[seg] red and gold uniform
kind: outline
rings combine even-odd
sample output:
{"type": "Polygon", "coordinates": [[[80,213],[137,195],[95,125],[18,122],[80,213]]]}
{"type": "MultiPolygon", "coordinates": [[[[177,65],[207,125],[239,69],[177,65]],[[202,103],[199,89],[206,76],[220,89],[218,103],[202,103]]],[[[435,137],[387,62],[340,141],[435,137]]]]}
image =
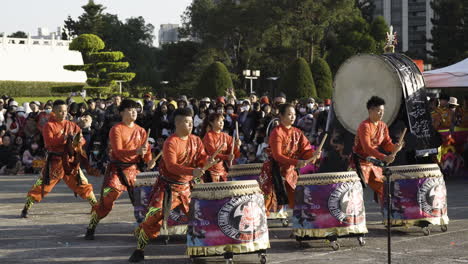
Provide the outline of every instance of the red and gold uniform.
{"type": "MultiPolygon", "coordinates": [[[[137,149],[146,144],[147,133],[143,128],[135,124],[130,127],[121,122],[113,126],[109,134],[109,138],[111,147],[110,152],[110,157],[111,163],[107,169],[99,202],[93,207],[90,225],[89,228],[93,229],[102,218],[106,217],[113,207],[114,203],[124,191],[127,191],[123,177],[126,179],[130,188],[134,186],[136,180],[136,176],[139,172],[137,164],[142,157],[137,154],[137,149]]],[[[150,147],[142,159],[146,162],[150,161],[152,157],[150,147]]]]}
{"type": "Polygon", "coordinates": [[[159,169],[160,174],[153,187],[153,195],[148,207],[148,212],[145,219],[135,231],[138,241],[137,249],[143,250],[149,240],[155,238],[159,235],[164,216],[167,216],[169,211],[177,207],[179,207],[184,213],[188,215],[191,191],[190,186],[193,179],[193,170],[196,168],[202,168],[207,161],[207,156],[201,139],[193,134],[189,135],[187,139],[182,139],[174,134],[165,141],[163,148],[163,157],[159,169]],[[163,206],[165,198],[167,207],[163,206]]]}
{"type": "Polygon", "coordinates": [[[437,107],[436,110],[431,113],[433,123],[433,127],[439,132],[449,132],[454,122],[454,113],[447,107],[437,107]]]}
{"type": "MultiPolygon", "coordinates": [[[[26,210],[30,208],[34,202],[40,202],[48,193],[52,191],[56,184],[62,179],[73,192],[82,198],[89,200],[92,205],[96,202],[92,185],[88,183],[85,177],[81,173],[79,167],[79,163],[75,162],[74,158],[65,154],[67,142],[67,136],[78,134],[81,130],[78,125],[68,120],[64,120],[60,122],[56,120],[55,116],[52,113],[49,120],[45,125],[42,131],[45,147],[48,152],[48,156],[46,165],[41,172],[41,176],[36,182],[28,193],[27,196],[26,210]]],[[[82,147],[85,143],[83,137],[80,143],[82,147]]]]}
{"type": "Polygon", "coordinates": [[[293,209],[294,203],[294,190],[295,190],[298,178],[298,173],[296,169],[296,166],[299,160],[305,160],[310,158],[313,156],[314,152],[309,141],[305,136],[302,131],[294,127],[289,128],[289,129],[282,125],[275,127],[269,137],[269,151],[268,149],[269,159],[264,163],[261,174],[258,180],[261,188],[265,196],[265,203],[267,214],[273,211],[279,210],[281,206],[278,206],[277,199],[273,184],[272,164],[273,160],[278,163],[281,175],[285,181],[285,185],[288,196],[289,207],[293,209]]]}
{"type": "MultiPolygon", "coordinates": [[[[375,124],[368,119],[360,124],[358,128],[353,149],[354,153],[355,153],[362,157],[373,157],[383,161],[386,155],[380,152],[377,148],[381,148],[388,152],[394,151],[395,147],[389,135],[388,127],[383,121],[379,121],[375,124]]],[[[382,168],[378,167],[367,161],[359,160],[361,168],[366,183],[378,194],[380,199],[383,197],[383,183],[384,181],[382,168]]]]}
{"type": "MultiPolygon", "coordinates": [[[[214,182],[227,181],[227,176],[228,174],[224,165],[224,162],[229,162],[229,156],[231,152],[234,142],[232,137],[225,133],[221,132],[217,133],[213,131],[209,131],[203,138],[203,142],[207,155],[211,156],[217,151],[220,146],[224,145],[221,150],[221,151],[215,158],[221,161],[209,169],[211,176],[211,180],[214,182]]],[[[236,145],[234,151],[235,158],[240,157],[240,151],[236,145]]]]}

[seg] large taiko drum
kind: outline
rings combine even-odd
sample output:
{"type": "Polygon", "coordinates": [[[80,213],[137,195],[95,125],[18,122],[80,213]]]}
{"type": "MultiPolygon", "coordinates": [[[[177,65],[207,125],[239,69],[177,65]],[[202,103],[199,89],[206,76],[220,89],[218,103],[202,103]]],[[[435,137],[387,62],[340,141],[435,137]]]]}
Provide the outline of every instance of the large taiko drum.
{"type": "Polygon", "coordinates": [[[361,54],[352,57],[345,61],[340,67],[335,77],[333,95],[333,108],[340,123],[350,132],[355,134],[360,123],[369,117],[366,107],[366,103],[372,95],[376,95],[382,98],[386,101],[385,110],[383,121],[389,125],[395,120],[399,112],[404,92],[407,95],[413,91],[417,90],[424,87],[424,81],[422,75],[417,68],[411,59],[401,54],[385,54],[381,55],[361,54]]]}
{"type": "Polygon", "coordinates": [[[222,255],[228,252],[236,254],[257,252],[269,248],[269,238],[264,203],[263,195],[258,185],[257,181],[252,180],[250,181],[237,181],[213,183],[199,184],[195,185],[192,191],[189,219],[189,226],[187,234],[187,254],[193,257],[202,256],[222,255]]]}
{"type": "MultiPolygon", "coordinates": [[[[441,172],[437,164],[421,164],[415,165],[397,166],[389,167],[392,173],[391,178],[391,197],[392,210],[390,216],[392,225],[416,226],[425,227],[429,224],[440,225],[445,232],[449,219],[447,213],[447,202],[445,181],[441,172]]],[[[384,222],[387,222],[387,214],[386,187],[385,189],[383,208],[384,222]]]]}
{"type": "MultiPolygon", "coordinates": [[[[144,220],[148,209],[148,205],[151,199],[152,189],[157,177],[159,177],[159,172],[153,171],[155,172],[144,172],[137,175],[136,180],[134,191],[135,202],[134,209],[134,214],[136,219],[139,224],[144,220]]],[[[178,208],[174,208],[176,209],[171,210],[168,219],[168,229],[161,229],[161,235],[185,235],[187,230],[188,217],[178,208]]]]}
{"type": "Polygon", "coordinates": [[[358,175],[353,171],[345,172],[323,173],[303,175],[299,177],[295,193],[295,206],[293,212],[293,229],[296,237],[322,238],[364,234],[367,233],[365,208],[363,198],[363,190],[358,175]]]}
{"type": "Polygon", "coordinates": [[[233,166],[229,168],[228,179],[228,180],[232,181],[247,180],[257,180],[258,176],[261,174],[261,170],[263,165],[263,163],[253,163],[251,164],[245,164],[233,165],[233,166]]]}

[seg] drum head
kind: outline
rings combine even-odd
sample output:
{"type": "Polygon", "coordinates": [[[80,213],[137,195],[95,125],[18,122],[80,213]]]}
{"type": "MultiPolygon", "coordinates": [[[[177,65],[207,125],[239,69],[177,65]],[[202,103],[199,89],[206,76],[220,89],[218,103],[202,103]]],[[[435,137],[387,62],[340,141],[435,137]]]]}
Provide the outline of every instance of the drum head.
{"type": "Polygon", "coordinates": [[[383,57],[375,55],[364,54],[353,56],[341,65],[335,77],[334,83],[333,100],[333,107],[337,117],[341,124],[350,132],[355,134],[360,123],[369,117],[366,105],[371,96],[378,96],[384,99],[386,103],[383,120],[388,126],[394,121],[398,114],[402,98],[402,85],[397,70],[388,62],[383,57]]]}

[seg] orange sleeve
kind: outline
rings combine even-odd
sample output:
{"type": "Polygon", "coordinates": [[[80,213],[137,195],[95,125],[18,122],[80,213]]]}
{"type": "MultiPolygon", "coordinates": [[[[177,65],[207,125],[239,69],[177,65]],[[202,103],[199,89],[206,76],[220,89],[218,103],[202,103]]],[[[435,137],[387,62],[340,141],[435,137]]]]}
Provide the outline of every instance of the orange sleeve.
{"type": "MultiPolygon", "coordinates": [[[[173,140],[169,140],[164,143],[163,149],[163,153],[165,166],[170,173],[176,175],[192,175],[193,173],[194,168],[184,166],[178,163],[177,158],[178,148],[181,146],[178,146],[177,142],[173,140]]],[[[203,149],[203,154],[204,152],[206,156],[206,154],[203,149]]],[[[179,150],[182,152],[185,150],[179,150]]]]}
{"type": "Polygon", "coordinates": [[[299,150],[301,159],[306,160],[312,157],[315,151],[313,150],[309,141],[302,132],[303,131],[299,131],[300,135],[299,144],[299,150]]]}
{"type": "Polygon", "coordinates": [[[137,149],[124,149],[123,147],[123,143],[122,138],[124,137],[128,137],[128,135],[124,135],[118,125],[114,126],[111,130],[109,136],[112,152],[112,155],[118,160],[122,160],[126,158],[128,159],[128,156],[132,156],[137,155],[137,149]]]}
{"type": "Polygon", "coordinates": [[[48,148],[60,147],[64,145],[66,142],[64,133],[61,134],[57,136],[57,135],[59,131],[54,131],[50,122],[46,123],[43,129],[43,135],[45,146],[48,148]]]}
{"type": "Polygon", "coordinates": [[[365,124],[361,126],[360,125],[360,129],[358,129],[358,133],[359,141],[361,145],[364,152],[365,153],[369,156],[371,156],[375,157],[379,159],[384,159],[385,155],[372,147],[371,142],[371,137],[372,133],[371,128],[369,124],[365,124]]]}
{"type": "Polygon", "coordinates": [[[389,131],[387,126],[385,124],[384,126],[384,139],[381,145],[384,150],[388,152],[393,152],[395,148],[395,143],[394,145],[389,135],[389,131]]]}
{"type": "Polygon", "coordinates": [[[282,132],[277,129],[275,129],[270,136],[270,146],[273,158],[278,162],[282,164],[287,165],[296,166],[298,162],[298,160],[290,158],[282,154],[282,142],[284,139],[284,135],[282,135],[282,132]]]}
{"type": "Polygon", "coordinates": [[[201,168],[208,162],[209,157],[210,156],[206,153],[204,145],[202,141],[199,137],[196,137],[197,143],[197,151],[199,155],[198,156],[198,160],[194,162],[198,165],[197,166],[201,168]]]}

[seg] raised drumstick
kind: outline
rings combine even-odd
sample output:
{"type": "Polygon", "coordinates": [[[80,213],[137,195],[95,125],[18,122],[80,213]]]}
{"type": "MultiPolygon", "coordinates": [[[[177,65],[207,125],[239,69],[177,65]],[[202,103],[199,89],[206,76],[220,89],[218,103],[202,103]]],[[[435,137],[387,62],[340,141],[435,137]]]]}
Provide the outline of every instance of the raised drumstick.
{"type": "MultiPolygon", "coordinates": [[[[231,155],[235,154],[234,153],[234,151],[236,140],[236,134],[238,138],[238,124],[236,120],[236,127],[235,134],[233,136],[233,142],[231,150],[231,155]]],[[[233,160],[230,160],[229,166],[231,167],[233,162],[233,160]]]]}
{"type": "MultiPolygon", "coordinates": [[[[212,156],[212,159],[216,161],[216,157],[222,150],[222,149],[225,145],[225,143],[224,143],[220,145],[216,151],[212,156]]],[[[202,169],[204,171],[208,170],[210,168],[216,164],[217,163],[219,162],[210,163],[209,161],[209,163],[205,165],[202,169]]]]}
{"type": "MultiPolygon", "coordinates": [[[[321,151],[328,136],[327,132],[322,139],[322,140],[319,146],[316,150],[316,152],[320,152],[321,151]]],[[[311,157],[310,159],[306,160],[306,162],[307,164],[311,162],[315,157],[311,157]]]]}

